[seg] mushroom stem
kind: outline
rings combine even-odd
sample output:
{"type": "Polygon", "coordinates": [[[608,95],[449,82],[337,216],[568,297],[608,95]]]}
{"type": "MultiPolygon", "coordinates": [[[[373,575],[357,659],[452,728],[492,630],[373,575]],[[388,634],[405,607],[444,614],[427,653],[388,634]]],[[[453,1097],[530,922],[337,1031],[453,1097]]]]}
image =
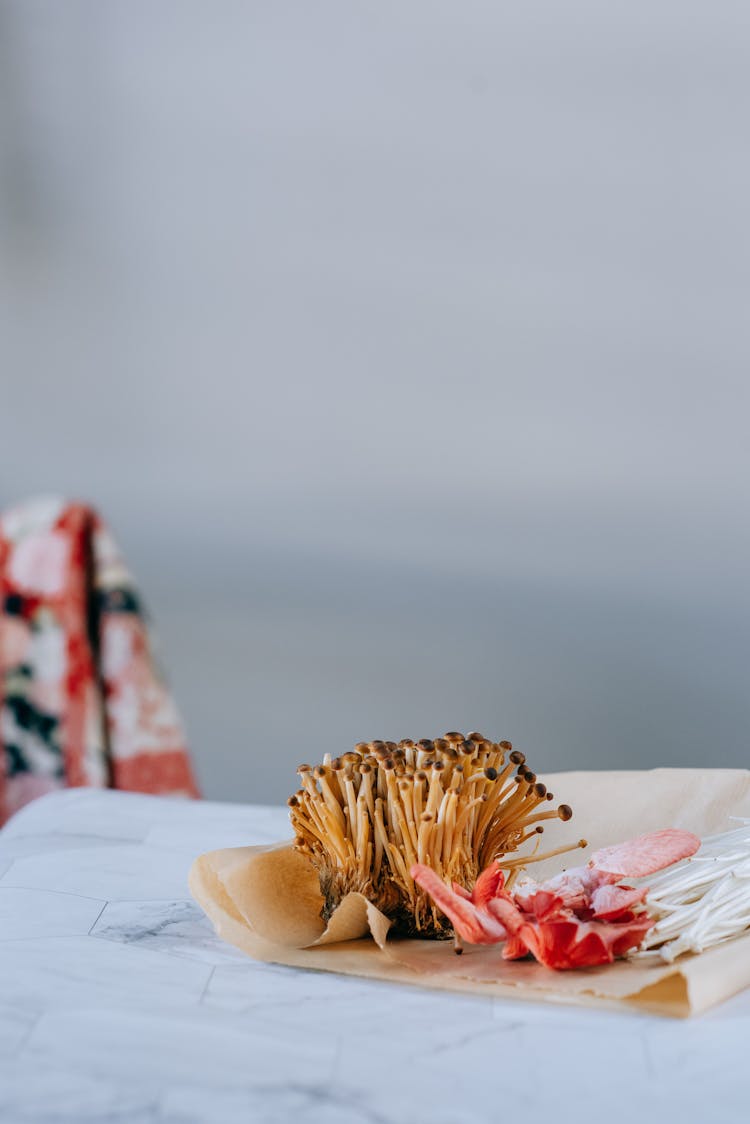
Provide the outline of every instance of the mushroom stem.
{"type": "Polygon", "coordinates": [[[584,838],[575,843],[559,847],[552,850],[531,856],[519,857],[509,860],[503,859],[500,864],[504,868],[522,867],[529,864],[542,861],[556,856],[587,847],[588,843],[584,838]]]}
{"type": "Polygon", "coordinates": [[[323,916],[329,917],[343,897],[352,890],[363,893],[396,922],[399,930],[429,936],[451,936],[450,922],[411,878],[410,869],[415,861],[431,866],[442,880],[469,889],[488,862],[498,857],[510,883],[524,866],[571,848],[526,856],[513,853],[540,838],[542,820],[565,817],[562,810],[541,810],[538,806],[552,797],[525,764],[525,758],[507,742],[493,742],[476,732],[468,736],[452,731],[437,739],[362,742],[339,757],[326,753],[320,766],[299,766],[300,789],[288,800],[296,847],[317,869],[325,900],[323,916]]]}

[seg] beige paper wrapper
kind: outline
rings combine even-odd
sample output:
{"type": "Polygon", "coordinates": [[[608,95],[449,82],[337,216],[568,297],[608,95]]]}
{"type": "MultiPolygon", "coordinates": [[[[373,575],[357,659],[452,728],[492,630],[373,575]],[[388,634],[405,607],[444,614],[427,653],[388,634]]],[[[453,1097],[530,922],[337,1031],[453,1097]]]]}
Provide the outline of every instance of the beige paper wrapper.
{"type": "MultiPolygon", "coordinates": [[[[189,879],[191,893],[211,919],[219,936],[258,960],[442,989],[496,996],[588,1005],[623,1006],[683,1017],[700,1012],[750,985],[750,934],[668,966],[655,955],[584,970],[556,972],[530,961],[502,961],[499,946],[468,946],[461,958],[454,955],[450,942],[402,939],[387,941],[389,920],[359,893],[346,897],[326,925],[320,917],[323,902],[316,874],[307,860],[285,843],[270,847],[248,847],[210,852],[195,860],[189,879]]],[[[730,816],[750,816],[750,770],[657,769],[652,771],[559,773],[545,778],[557,798],[574,806],[574,821],[565,824],[554,821],[544,837],[545,849],[585,835],[590,847],[530,868],[536,878],[547,877],[566,866],[578,865],[599,847],[665,827],[685,828],[703,836],[733,828],[730,816]]]]}

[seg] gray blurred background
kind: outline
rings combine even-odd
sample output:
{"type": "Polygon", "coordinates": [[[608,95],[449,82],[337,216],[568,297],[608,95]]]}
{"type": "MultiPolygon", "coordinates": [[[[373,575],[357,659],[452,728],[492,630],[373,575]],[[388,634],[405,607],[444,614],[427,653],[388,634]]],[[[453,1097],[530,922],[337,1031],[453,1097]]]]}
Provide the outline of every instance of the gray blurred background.
{"type": "Polygon", "coordinates": [[[750,535],[748,529],[750,11],[746,4],[451,1],[98,2],[0,1],[0,229],[2,405],[0,503],[51,490],[93,501],[112,524],[149,600],[207,796],[276,802],[295,787],[294,766],[361,739],[430,736],[451,728],[476,728],[522,745],[537,768],[747,763],[750,535]]]}

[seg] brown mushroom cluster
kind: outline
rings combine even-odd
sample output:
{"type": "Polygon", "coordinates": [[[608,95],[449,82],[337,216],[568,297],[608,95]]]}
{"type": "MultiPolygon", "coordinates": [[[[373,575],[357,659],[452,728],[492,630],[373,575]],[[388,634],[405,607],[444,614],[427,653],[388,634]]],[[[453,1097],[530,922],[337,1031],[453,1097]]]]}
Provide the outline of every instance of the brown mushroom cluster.
{"type": "Polygon", "coordinates": [[[328,918],[348,892],[359,891],[392,920],[397,933],[437,938],[452,936],[451,924],[409,875],[414,862],[431,866],[445,882],[469,889],[481,871],[493,861],[499,861],[510,881],[528,864],[577,847],[580,842],[547,853],[513,854],[532,838],[538,843],[546,819],[568,820],[573,812],[565,803],[550,809],[553,796],[527,766],[525,756],[506,741],[495,743],[480,734],[451,732],[433,740],[358,743],[354,750],[336,758],[326,755],[321,766],[300,765],[301,788],[289,799],[290,817],[296,835],[295,848],[309,857],[317,871],[324,900],[323,917],[328,918]]]}

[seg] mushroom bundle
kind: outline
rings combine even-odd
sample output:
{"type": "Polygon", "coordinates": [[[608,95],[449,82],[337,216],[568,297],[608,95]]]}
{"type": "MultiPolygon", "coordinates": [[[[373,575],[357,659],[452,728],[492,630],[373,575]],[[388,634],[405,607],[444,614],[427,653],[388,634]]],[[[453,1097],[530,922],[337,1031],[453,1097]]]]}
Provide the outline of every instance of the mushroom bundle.
{"type": "Polygon", "coordinates": [[[704,838],[698,851],[679,866],[666,870],[655,879],[650,879],[645,901],[647,907],[655,922],[648,932],[641,946],[643,950],[658,950],[660,957],[669,963],[685,953],[698,953],[741,934],[750,928],[750,819],[740,819],[741,827],[704,838]]]}
{"type": "Polygon", "coordinates": [[[573,814],[568,804],[550,807],[554,797],[526,764],[526,757],[507,741],[493,742],[478,733],[449,732],[439,739],[360,742],[353,751],[334,758],[327,754],[320,766],[300,765],[301,788],[288,800],[296,850],[308,856],[318,874],[325,903],[322,916],[327,919],[349,892],[360,892],[392,920],[394,932],[425,937],[452,937],[452,923],[412,874],[414,864],[428,866],[439,878],[468,891],[485,868],[499,862],[510,886],[520,870],[531,863],[587,845],[584,839],[545,853],[537,849],[547,819],[568,821],[573,814]],[[523,855],[516,852],[533,839],[536,849],[523,855]]]}

